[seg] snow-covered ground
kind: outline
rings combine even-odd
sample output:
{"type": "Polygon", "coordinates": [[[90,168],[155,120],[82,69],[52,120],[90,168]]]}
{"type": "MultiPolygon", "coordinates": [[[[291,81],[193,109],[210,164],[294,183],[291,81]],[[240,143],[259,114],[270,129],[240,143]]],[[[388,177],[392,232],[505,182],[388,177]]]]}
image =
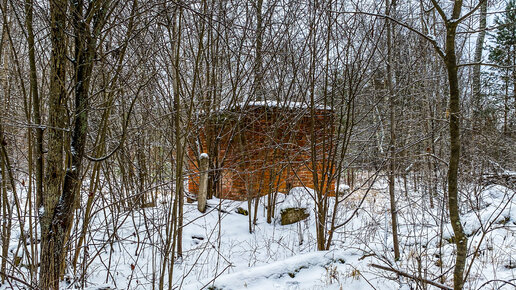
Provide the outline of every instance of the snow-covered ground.
{"type": "MultiPolygon", "coordinates": [[[[376,264],[395,268],[407,274],[451,286],[454,248],[451,227],[443,214],[442,198],[433,197],[434,208],[430,207],[429,197],[412,188],[405,194],[400,183],[398,206],[401,259],[394,262],[387,188],[385,182],[380,180],[373,187],[359,210],[355,211],[365,191],[358,191],[340,204],[338,222],[347,220],[354,214],[350,222],[336,230],[330,251],[316,251],[314,203],[309,193],[300,188],[294,189],[288,197],[279,197],[276,217],[270,225],[266,221],[265,197],[260,203],[254,233],[249,233],[249,217],[238,213],[237,208],[247,209],[247,202],[212,199],[208,201],[208,211],[204,214],[198,213],[196,203],[185,203],[183,238],[183,257],[174,261],[172,285],[166,277],[163,284],[178,289],[415,289],[416,281],[370,266],[376,264]],[[310,218],[298,223],[283,226],[278,222],[280,209],[293,206],[309,206],[310,218]]],[[[114,205],[97,208],[86,238],[86,256],[82,251],[74,275],[69,275],[69,282],[63,282],[63,288],[110,289],[154,289],[158,287],[163,264],[164,243],[166,239],[170,199],[164,197],[155,207],[125,211],[117,209],[114,205]]],[[[470,247],[468,265],[475,259],[468,274],[467,289],[514,289],[516,274],[516,202],[513,191],[498,185],[490,185],[475,194],[473,189],[464,188],[462,220],[469,238],[470,247]]],[[[19,231],[13,234],[9,253],[13,255],[19,244],[19,231]]],[[[27,272],[22,266],[15,276],[24,279],[27,272]]],[[[10,285],[4,284],[0,289],[8,289],[10,285]]],[[[168,266],[163,275],[168,277],[168,266]]],[[[73,273],[72,266],[68,265],[69,272],[73,273]]]]}

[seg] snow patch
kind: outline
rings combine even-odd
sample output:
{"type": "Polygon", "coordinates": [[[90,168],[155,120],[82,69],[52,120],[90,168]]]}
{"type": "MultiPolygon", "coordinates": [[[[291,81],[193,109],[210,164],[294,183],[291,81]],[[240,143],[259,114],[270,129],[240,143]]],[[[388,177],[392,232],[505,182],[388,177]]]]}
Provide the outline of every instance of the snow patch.
{"type": "MultiPolygon", "coordinates": [[[[344,264],[347,256],[340,252],[332,251],[330,252],[318,252],[299,255],[284,260],[271,263],[267,265],[263,265],[230,274],[223,275],[216,279],[212,287],[216,289],[222,289],[226,290],[237,289],[271,289],[275,288],[280,280],[293,280],[289,283],[280,283],[283,284],[300,284],[299,277],[296,280],[296,276],[301,276],[302,280],[310,279],[313,283],[321,279],[319,270],[324,270],[330,265],[335,263],[344,264]]],[[[188,285],[183,289],[201,289],[202,287],[211,283],[211,279],[188,285]]],[[[303,287],[308,286],[303,282],[303,287]]]]}
{"type": "Polygon", "coordinates": [[[315,191],[313,189],[302,187],[295,187],[286,195],[281,195],[284,199],[280,201],[277,207],[279,209],[278,213],[279,212],[284,209],[293,208],[305,208],[309,209],[314,208],[315,204],[314,199],[315,195],[315,191]]]}

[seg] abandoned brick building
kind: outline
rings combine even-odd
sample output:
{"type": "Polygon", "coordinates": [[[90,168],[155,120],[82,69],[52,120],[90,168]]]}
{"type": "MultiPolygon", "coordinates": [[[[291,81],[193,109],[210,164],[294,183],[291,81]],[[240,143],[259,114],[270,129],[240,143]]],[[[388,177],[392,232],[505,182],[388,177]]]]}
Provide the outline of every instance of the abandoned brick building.
{"type": "Polygon", "coordinates": [[[316,183],[318,189],[333,194],[335,185],[333,176],[335,171],[329,152],[333,149],[334,121],[333,110],[321,106],[313,110],[299,103],[281,104],[270,102],[252,102],[219,111],[199,126],[196,140],[192,140],[188,153],[189,164],[188,192],[194,195],[198,193],[199,175],[199,154],[208,153],[210,160],[208,186],[208,196],[237,200],[243,200],[253,197],[266,195],[275,192],[288,193],[292,187],[305,187],[315,189],[316,183]]]}

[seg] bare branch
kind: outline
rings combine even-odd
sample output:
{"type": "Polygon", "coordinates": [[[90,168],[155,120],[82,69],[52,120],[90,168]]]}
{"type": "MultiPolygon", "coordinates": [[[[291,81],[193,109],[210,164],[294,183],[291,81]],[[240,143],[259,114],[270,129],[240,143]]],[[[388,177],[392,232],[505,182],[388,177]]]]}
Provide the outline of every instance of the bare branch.
{"type": "Polygon", "coordinates": [[[457,20],[457,23],[463,22],[462,21],[470,16],[481,7],[482,4],[488,0],[480,0],[478,4],[471,10],[463,16],[457,20]]]}
{"type": "Polygon", "coordinates": [[[440,57],[444,59],[445,55],[443,51],[439,46],[437,42],[433,36],[430,36],[414,28],[408,24],[386,15],[382,14],[374,13],[359,11],[331,11],[332,13],[343,14],[360,14],[365,15],[372,16],[389,20],[415,33],[418,35],[431,43],[436,51],[440,57]]]}
{"type": "Polygon", "coordinates": [[[401,276],[418,281],[422,282],[423,283],[437,287],[441,289],[450,290],[452,290],[452,288],[448,286],[420,277],[415,276],[390,267],[380,265],[376,264],[370,264],[369,266],[383,270],[393,272],[401,276]]]}
{"type": "Polygon", "coordinates": [[[438,3],[437,2],[436,0],[431,0],[433,5],[436,9],[441,17],[445,22],[449,22],[448,21],[447,17],[445,13],[438,3]]]}
{"type": "Polygon", "coordinates": [[[470,63],[458,64],[458,67],[460,67],[474,66],[478,65],[492,67],[503,69],[508,69],[515,68],[516,66],[516,65],[505,66],[496,64],[494,63],[472,62],[474,63],[470,63]]]}

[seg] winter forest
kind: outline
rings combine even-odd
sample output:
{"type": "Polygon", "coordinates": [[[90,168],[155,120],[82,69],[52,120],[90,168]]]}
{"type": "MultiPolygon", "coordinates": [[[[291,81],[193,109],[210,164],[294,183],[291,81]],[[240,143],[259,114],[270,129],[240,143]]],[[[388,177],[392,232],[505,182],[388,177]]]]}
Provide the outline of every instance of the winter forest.
{"type": "Polygon", "coordinates": [[[516,289],[516,0],[124,0],[0,0],[0,289],[195,289],[516,289]]]}

